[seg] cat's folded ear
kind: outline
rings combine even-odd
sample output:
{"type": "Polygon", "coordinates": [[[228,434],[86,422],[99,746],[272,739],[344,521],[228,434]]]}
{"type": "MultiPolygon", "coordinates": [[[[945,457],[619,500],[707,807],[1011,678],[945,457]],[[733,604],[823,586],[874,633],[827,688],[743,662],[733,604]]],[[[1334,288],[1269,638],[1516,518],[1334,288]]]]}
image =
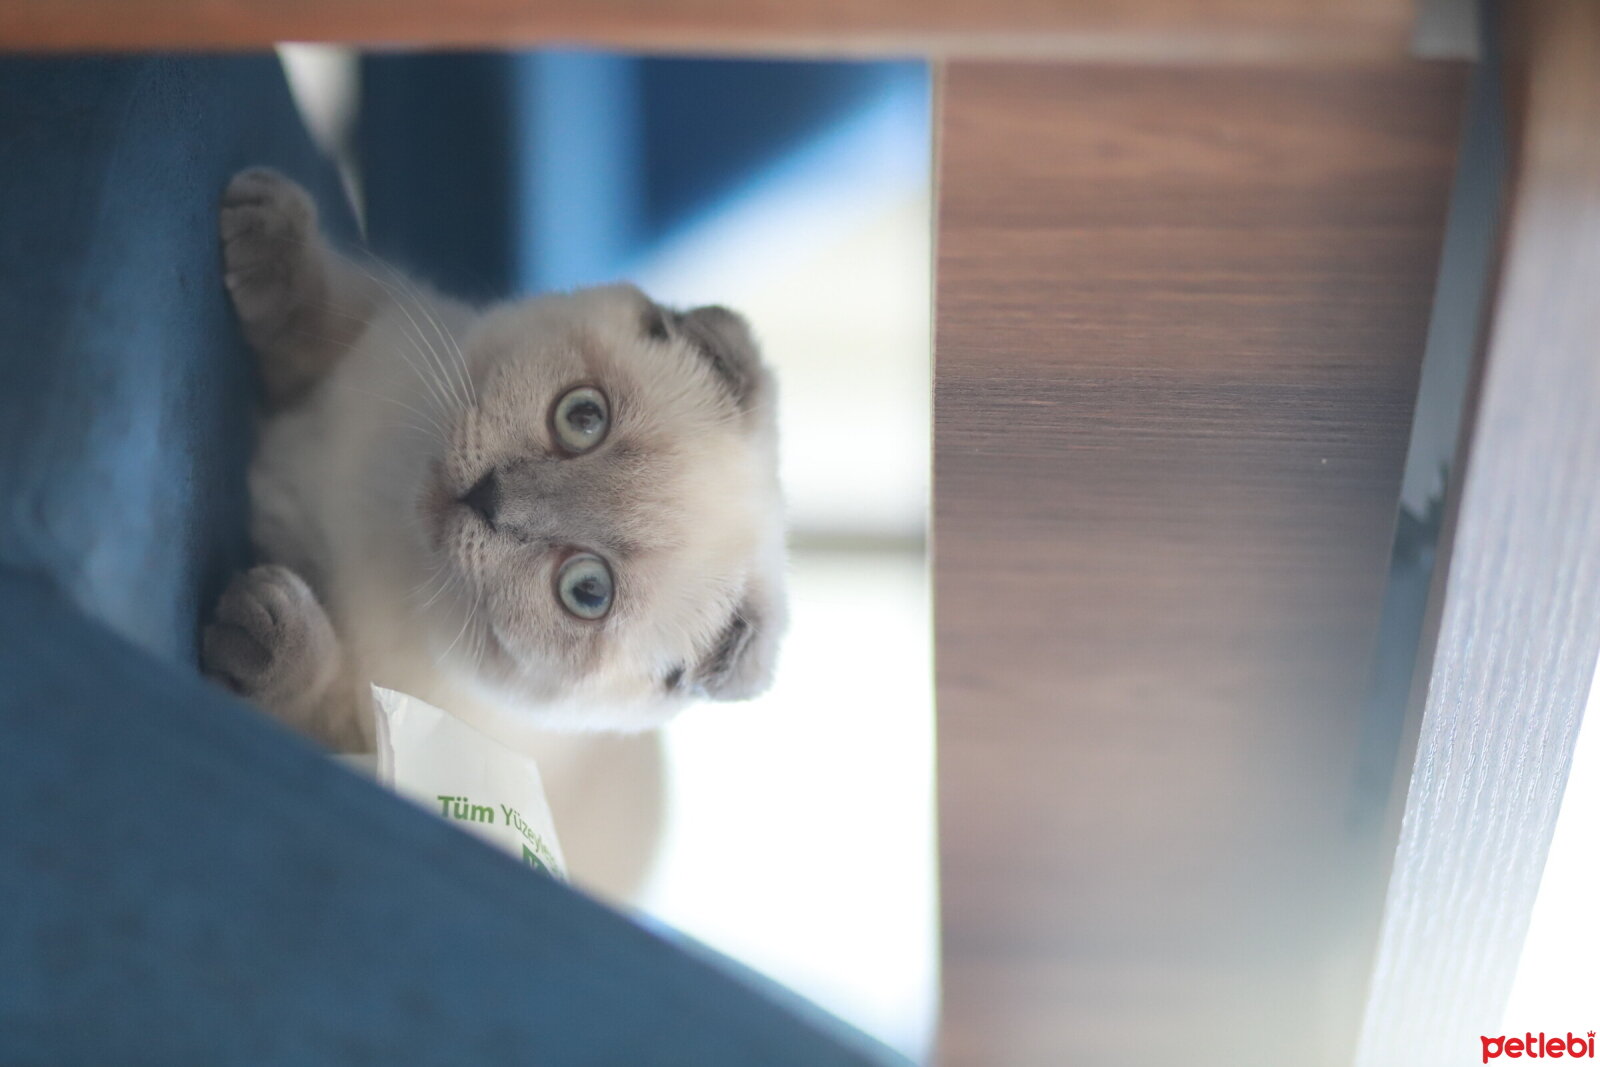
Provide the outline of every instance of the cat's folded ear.
{"type": "Polygon", "coordinates": [[[765,401],[771,387],[770,375],[761,358],[758,346],[747,322],[741,315],[721,306],[705,306],[676,314],[673,319],[678,330],[692,342],[733,395],[741,407],[748,410],[765,401]]]}
{"type": "Polygon", "coordinates": [[[690,684],[709,699],[723,701],[745,700],[759,695],[771,685],[776,665],[778,645],[786,624],[784,605],[765,584],[758,583],[751,588],[707,652],[693,669],[690,684]]]}

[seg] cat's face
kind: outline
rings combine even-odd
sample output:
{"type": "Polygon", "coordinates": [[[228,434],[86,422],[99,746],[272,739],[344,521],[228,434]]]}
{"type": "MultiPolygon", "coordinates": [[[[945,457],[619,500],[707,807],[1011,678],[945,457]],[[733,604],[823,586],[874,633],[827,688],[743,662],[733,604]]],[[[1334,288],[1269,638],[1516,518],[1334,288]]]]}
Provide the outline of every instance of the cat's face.
{"type": "Polygon", "coordinates": [[[536,726],[638,729],[657,725],[693,698],[742,699],[767,687],[784,618],[782,532],[776,474],[773,385],[742,319],[720,308],[665,312],[632,287],[616,286],[542,298],[490,312],[461,341],[473,402],[451,415],[447,444],[428,470],[418,504],[424,549],[441,593],[417,607],[448,668],[528,704],[536,726]]]}

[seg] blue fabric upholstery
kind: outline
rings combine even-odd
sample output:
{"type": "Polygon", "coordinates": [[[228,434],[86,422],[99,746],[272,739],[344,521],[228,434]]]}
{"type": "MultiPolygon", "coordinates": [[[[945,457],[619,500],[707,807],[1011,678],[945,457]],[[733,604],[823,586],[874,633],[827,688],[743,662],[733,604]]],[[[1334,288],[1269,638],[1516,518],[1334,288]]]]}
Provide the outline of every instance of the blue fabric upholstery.
{"type": "Polygon", "coordinates": [[[861,1067],[898,1061],[820,1013],[778,1006],[707,961],[637,926],[336,765],[183,668],[162,664],[86,619],[41,580],[0,570],[0,734],[0,915],[0,1063],[56,1065],[152,1064],[535,1065],[542,1067],[861,1067]]]}
{"type": "Polygon", "coordinates": [[[215,222],[217,201],[230,174],[252,163],[277,166],[318,191],[336,231],[354,232],[331,166],[317,156],[297,117],[275,56],[102,58],[0,59],[0,418],[0,562],[46,575],[86,612],[171,663],[193,663],[200,617],[247,554],[244,471],[252,438],[253,369],[224,299],[215,222]]]}

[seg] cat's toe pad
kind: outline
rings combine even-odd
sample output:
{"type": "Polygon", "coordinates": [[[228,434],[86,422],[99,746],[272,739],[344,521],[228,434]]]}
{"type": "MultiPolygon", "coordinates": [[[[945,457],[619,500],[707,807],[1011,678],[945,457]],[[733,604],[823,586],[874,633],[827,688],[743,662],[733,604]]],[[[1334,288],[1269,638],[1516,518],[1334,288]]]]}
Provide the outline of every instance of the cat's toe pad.
{"type": "Polygon", "coordinates": [[[252,167],[235,175],[224,193],[219,214],[219,227],[223,250],[224,280],[238,315],[247,328],[267,335],[283,327],[314,286],[317,231],[315,203],[301,186],[274,170],[252,167]]]}
{"type": "Polygon", "coordinates": [[[202,666],[205,672],[238,693],[272,710],[315,697],[327,684],[336,666],[337,646],[330,622],[308,585],[295,573],[279,565],[260,565],[234,577],[220,599],[212,620],[202,634],[202,666]]]}

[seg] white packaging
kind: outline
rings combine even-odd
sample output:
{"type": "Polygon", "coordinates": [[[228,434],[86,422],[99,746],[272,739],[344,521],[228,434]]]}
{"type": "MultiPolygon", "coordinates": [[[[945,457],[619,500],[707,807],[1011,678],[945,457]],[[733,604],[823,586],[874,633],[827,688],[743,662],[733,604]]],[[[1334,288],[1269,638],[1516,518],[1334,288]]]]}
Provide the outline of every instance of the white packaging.
{"type": "Polygon", "coordinates": [[[439,708],[399,692],[373,686],[376,726],[376,758],[372,769],[378,781],[434,813],[504,849],[531,866],[565,880],[565,866],[538,770],[532,759],[498,743],[439,708]]]}

